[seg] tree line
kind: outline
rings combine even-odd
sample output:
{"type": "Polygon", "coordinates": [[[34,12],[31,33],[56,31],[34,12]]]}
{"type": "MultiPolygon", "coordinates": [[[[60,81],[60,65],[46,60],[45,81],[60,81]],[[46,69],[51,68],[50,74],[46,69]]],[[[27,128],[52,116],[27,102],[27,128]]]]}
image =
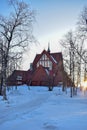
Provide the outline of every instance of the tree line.
{"type": "Polygon", "coordinates": [[[86,44],[87,40],[87,7],[84,7],[82,12],[81,13],[79,17],[75,31],[70,30],[63,38],[64,39],[60,40],[60,44],[62,45],[63,49],[64,67],[65,71],[66,71],[73,82],[75,84],[71,85],[71,98],[75,93],[75,86],[80,86],[81,88],[81,82],[84,81],[84,82],[87,81],[87,42],[86,44]]]}

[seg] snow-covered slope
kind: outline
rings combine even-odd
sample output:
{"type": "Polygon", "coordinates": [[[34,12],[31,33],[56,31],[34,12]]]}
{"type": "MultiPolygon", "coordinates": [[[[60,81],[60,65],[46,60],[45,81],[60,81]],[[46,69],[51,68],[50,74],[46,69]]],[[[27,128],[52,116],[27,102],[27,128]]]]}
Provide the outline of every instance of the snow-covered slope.
{"type": "Polygon", "coordinates": [[[7,91],[8,101],[5,101],[7,102],[2,101],[2,97],[0,97],[0,130],[78,130],[87,130],[87,95],[82,92],[79,91],[77,96],[70,98],[70,94],[68,91],[68,94],[61,92],[62,91],[58,89],[60,88],[53,88],[55,89],[51,92],[48,91],[48,88],[44,87],[31,87],[29,91],[27,86],[20,86],[16,91],[15,89],[8,92],[7,91]]]}

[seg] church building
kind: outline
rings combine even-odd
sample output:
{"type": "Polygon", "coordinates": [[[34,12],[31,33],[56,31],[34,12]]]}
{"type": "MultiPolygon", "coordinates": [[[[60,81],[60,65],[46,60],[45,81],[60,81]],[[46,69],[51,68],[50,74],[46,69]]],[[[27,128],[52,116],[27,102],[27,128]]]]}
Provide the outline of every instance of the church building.
{"type": "MultiPolygon", "coordinates": [[[[51,85],[53,86],[57,86],[61,84],[63,84],[64,85],[66,80],[65,78],[67,77],[67,73],[65,71],[64,73],[63,61],[63,57],[61,52],[53,53],[51,53],[49,48],[48,46],[48,50],[43,50],[41,54],[36,54],[36,56],[32,63],[30,65],[30,69],[26,71],[20,70],[14,70],[12,74],[8,77],[7,81],[7,85],[9,86],[13,86],[14,84],[14,86],[26,84],[30,86],[47,86],[51,85]]],[[[68,85],[69,80],[69,78],[67,83],[68,85]]]]}

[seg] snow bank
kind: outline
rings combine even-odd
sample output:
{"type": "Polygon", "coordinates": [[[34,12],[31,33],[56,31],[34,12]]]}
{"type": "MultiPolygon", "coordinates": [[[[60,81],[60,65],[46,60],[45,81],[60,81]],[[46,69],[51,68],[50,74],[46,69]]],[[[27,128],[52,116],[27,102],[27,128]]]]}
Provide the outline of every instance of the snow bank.
{"type": "Polygon", "coordinates": [[[2,101],[2,99],[0,96],[0,130],[20,130],[18,129],[25,130],[23,129],[28,130],[78,130],[76,129],[83,130],[87,130],[87,93],[83,94],[85,93],[78,91],[78,95],[72,98],[70,98],[70,94],[68,90],[67,96],[65,92],[63,93],[60,88],[54,88],[53,91],[49,92],[47,87],[30,87],[30,91],[27,86],[21,86],[16,90],[14,89],[7,92],[8,100],[7,102],[2,101]]]}

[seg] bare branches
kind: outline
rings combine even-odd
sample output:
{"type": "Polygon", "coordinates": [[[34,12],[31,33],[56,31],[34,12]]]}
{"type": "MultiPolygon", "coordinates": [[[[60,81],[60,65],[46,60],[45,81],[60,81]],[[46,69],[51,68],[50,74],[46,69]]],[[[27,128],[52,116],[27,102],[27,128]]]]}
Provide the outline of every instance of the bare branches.
{"type": "MultiPolygon", "coordinates": [[[[10,4],[11,7],[12,5],[13,10],[10,14],[8,18],[3,17],[5,16],[0,16],[0,35],[3,45],[3,51],[4,57],[2,57],[2,58],[4,62],[3,66],[2,67],[3,73],[3,77],[6,78],[6,73],[10,60],[12,64],[13,60],[17,62],[18,62],[18,60],[22,58],[22,54],[25,50],[29,44],[33,35],[32,34],[32,26],[34,19],[35,21],[35,16],[33,11],[30,9],[29,5],[22,1],[23,2],[19,2],[18,0],[9,0],[10,4]]],[[[6,83],[3,84],[6,86],[6,83]]],[[[5,78],[4,83],[6,80],[5,78]]]]}
{"type": "MultiPolygon", "coordinates": [[[[68,32],[62,41],[61,39],[61,42],[60,42],[63,47],[65,48],[64,53],[64,55],[65,55],[66,51],[68,56],[65,56],[64,57],[65,61],[64,60],[65,66],[67,69],[68,70],[69,70],[68,68],[70,67],[70,72],[72,73],[73,71],[73,75],[76,75],[72,77],[75,78],[75,84],[76,82],[78,87],[78,84],[81,85],[81,82],[83,78],[83,71],[84,69],[84,73],[85,77],[84,75],[85,78],[87,74],[87,57],[86,59],[87,55],[87,48],[85,48],[85,42],[87,45],[86,41],[87,43],[87,7],[85,7],[82,12],[79,19],[78,23],[77,34],[76,32],[74,33],[73,34],[70,30],[69,34],[68,32]],[[73,70],[72,72],[72,68],[74,68],[73,70]],[[70,66],[69,65],[70,63],[70,66]]],[[[73,80],[74,82],[74,79],[73,80]]]]}
{"type": "Polygon", "coordinates": [[[86,38],[87,34],[87,7],[85,6],[82,11],[79,18],[78,23],[77,21],[79,35],[86,38]]]}

